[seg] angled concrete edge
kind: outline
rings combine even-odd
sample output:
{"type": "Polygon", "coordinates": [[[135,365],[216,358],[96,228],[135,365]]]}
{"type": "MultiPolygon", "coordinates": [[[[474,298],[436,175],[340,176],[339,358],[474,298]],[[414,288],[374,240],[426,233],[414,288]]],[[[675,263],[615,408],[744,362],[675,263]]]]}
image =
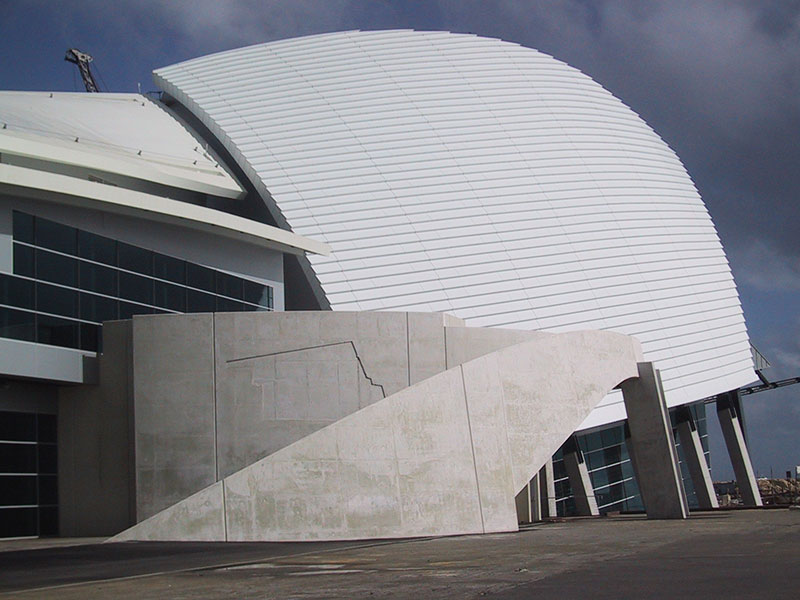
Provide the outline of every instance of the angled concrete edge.
{"type": "Polygon", "coordinates": [[[574,332],[515,344],[438,373],[364,408],[252,464],[112,538],[111,541],[152,540],[287,541],[291,540],[384,538],[495,532],[518,529],[514,498],[611,388],[636,374],[642,351],[634,338],[607,332],[574,332]]]}

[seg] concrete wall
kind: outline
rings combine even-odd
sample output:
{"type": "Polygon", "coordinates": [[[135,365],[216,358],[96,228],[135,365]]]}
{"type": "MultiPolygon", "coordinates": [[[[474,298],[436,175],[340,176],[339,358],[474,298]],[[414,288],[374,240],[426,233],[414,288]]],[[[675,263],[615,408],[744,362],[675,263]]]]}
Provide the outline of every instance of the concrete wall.
{"type": "MultiPolygon", "coordinates": [[[[642,350],[634,339],[605,331],[544,336],[495,351],[427,378],[367,406],[242,469],[130,529],[113,539],[262,540],[348,539],[505,531],[517,528],[514,497],[610,389],[635,374],[642,350]]],[[[314,330],[322,321],[312,318],[294,323],[314,330]]],[[[385,317],[390,327],[395,315],[379,313],[365,331],[385,317]]],[[[358,393],[357,385],[340,390],[358,393]]]]}
{"type": "Polygon", "coordinates": [[[442,314],[330,312],[273,313],[225,313],[183,316],[161,315],[134,317],[135,379],[137,521],[148,517],[212,483],[344,417],[416,382],[445,370],[445,318],[442,314]]]}
{"type": "Polygon", "coordinates": [[[109,535],[135,523],[133,499],[134,495],[132,462],[133,448],[131,413],[132,394],[131,351],[131,321],[109,322],[104,327],[105,352],[99,357],[100,380],[98,385],[64,386],[58,389],[58,458],[60,535],[65,536],[92,536],[109,535]]]}

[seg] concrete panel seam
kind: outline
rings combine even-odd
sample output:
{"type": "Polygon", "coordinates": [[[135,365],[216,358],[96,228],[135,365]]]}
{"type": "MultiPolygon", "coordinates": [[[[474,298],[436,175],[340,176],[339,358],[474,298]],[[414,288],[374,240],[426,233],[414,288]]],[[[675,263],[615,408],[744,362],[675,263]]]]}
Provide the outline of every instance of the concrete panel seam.
{"type": "Polygon", "coordinates": [[[470,439],[470,446],[473,462],[474,473],[475,475],[476,489],[482,532],[486,534],[486,530],[483,512],[480,484],[475,453],[475,447],[472,428],[464,374],[464,367],[460,364],[459,369],[461,377],[468,428],[470,439]]]}
{"type": "Polygon", "coordinates": [[[213,415],[213,432],[214,454],[214,465],[215,481],[220,480],[219,467],[218,422],[217,399],[217,386],[216,377],[217,365],[216,346],[217,342],[216,335],[216,313],[212,313],[212,318],[211,322],[212,326],[212,375],[213,415]]]}
{"type": "Polygon", "coordinates": [[[408,386],[412,385],[411,384],[411,365],[410,342],[410,332],[409,313],[407,312],[405,313],[406,327],[406,355],[407,377],[408,386]]]}
{"type": "Polygon", "coordinates": [[[221,489],[222,511],[223,529],[223,533],[224,541],[227,542],[229,541],[228,536],[228,514],[226,502],[226,481],[224,478],[221,482],[222,486],[221,489]]]}
{"type": "Polygon", "coordinates": [[[287,354],[336,346],[341,345],[350,345],[362,373],[372,386],[380,389],[383,398],[386,398],[386,393],[383,384],[376,383],[372,377],[368,374],[354,342],[351,339],[346,341],[335,342],[299,348],[271,353],[250,356],[227,360],[226,363],[229,364],[287,354]]]}

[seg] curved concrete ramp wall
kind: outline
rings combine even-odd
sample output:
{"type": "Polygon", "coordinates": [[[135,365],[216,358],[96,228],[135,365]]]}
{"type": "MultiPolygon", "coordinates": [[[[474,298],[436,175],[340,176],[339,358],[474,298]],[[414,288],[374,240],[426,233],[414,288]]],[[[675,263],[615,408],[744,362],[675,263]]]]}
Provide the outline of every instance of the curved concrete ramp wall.
{"type": "Polygon", "coordinates": [[[623,380],[636,376],[642,350],[634,338],[607,332],[574,332],[531,340],[501,349],[441,372],[360,410],[244,468],[116,536],[111,540],[168,540],[269,541],[382,538],[498,532],[517,529],[514,495],[522,488],[607,393],[623,380]]]}

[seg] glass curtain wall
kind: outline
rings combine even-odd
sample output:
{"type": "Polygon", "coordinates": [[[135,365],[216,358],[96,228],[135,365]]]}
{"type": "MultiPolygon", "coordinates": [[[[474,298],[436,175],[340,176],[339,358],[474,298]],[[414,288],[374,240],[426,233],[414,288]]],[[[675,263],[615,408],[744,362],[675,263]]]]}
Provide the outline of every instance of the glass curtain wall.
{"type": "Polygon", "coordinates": [[[0,274],[0,337],[9,338],[92,351],[100,349],[100,325],[103,321],[129,318],[135,314],[252,311],[273,310],[273,287],[180,259],[20,212],[13,211],[13,274],[0,274]]]}

